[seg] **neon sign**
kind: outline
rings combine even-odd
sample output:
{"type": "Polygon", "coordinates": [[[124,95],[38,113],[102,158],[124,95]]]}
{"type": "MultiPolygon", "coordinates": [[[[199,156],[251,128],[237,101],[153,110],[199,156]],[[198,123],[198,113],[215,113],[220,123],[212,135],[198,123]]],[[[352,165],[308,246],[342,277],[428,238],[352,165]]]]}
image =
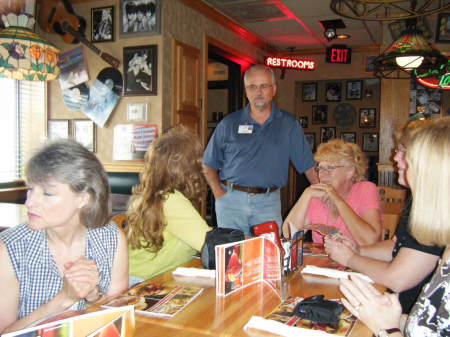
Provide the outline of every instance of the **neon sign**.
{"type": "Polygon", "coordinates": [[[416,76],[416,80],[421,84],[430,88],[437,89],[450,90],[450,60],[447,60],[447,64],[442,64],[435,69],[429,69],[424,71],[419,69],[414,70],[414,75],[416,76]]]}
{"type": "Polygon", "coordinates": [[[280,57],[274,57],[270,56],[265,58],[265,65],[269,67],[284,68],[294,69],[299,70],[305,70],[312,71],[316,69],[316,64],[315,60],[309,59],[299,59],[280,57]]]}

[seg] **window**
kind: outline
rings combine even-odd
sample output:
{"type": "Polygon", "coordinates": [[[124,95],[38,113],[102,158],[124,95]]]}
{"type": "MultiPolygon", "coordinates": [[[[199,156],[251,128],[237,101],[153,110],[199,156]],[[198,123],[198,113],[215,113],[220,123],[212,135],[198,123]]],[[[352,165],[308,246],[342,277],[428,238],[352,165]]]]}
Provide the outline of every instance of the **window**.
{"type": "Polygon", "coordinates": [[[1,143],[0,148],[0,182],[14,181],[22,178],[24,165],[32,149],[39,145],[41,139],[44,140],[45,122],[45,82],[35,81],[18,81],[6,78],[0,78],[0,92],[2,97],[0,111],[2,115],[0,126],[0,139],[1,143]]]}

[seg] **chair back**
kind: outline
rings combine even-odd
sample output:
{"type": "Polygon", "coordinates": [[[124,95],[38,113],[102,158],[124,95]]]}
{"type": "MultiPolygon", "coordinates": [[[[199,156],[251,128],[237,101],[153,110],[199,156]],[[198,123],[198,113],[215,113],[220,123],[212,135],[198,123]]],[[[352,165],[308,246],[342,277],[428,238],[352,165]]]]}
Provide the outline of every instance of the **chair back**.
{"type": "Polygon", "coordinates": [[[401,215],[406,202],[407,194],[407,189],[400,189],[387,186],[378,186],[378,190],[380,198],[380,204],[382,213],[397,214],[401,215]]]}
{"type": "Polygon", "coordinates": [[[122,213],[117,213],[112,216],[110,220],[116,223],[117,227],[121,230],[124,230],[126,225],[126,213],[124,212],[120,212],[122,213]]]}
{"type": "Polygon", "coordinates": [[[391,239],[394,235],[396,231],[398,225],[400,221],[401,215],[399,214],[395,214],[383,213],[382,216],[382,225],[383,229],[382,234],[382,239],[386,240],[391,239]]]}

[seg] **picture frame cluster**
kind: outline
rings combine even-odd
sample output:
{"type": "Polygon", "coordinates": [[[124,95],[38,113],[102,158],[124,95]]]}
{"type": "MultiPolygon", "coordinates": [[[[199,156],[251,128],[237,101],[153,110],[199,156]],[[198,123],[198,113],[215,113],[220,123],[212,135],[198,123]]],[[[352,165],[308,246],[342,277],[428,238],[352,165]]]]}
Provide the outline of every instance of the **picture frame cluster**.
{"type": "Polygon", "coordinates": [[[378,79],[348,79],[329,81],[331,80],[296,82],[298,123],[303,127],[306,140],[310,145],[311,149],[315,151],[318,144],[326,142],[335,137],[351,143],[359,144],[363,150],[371,156],[376,156],[379,150],[378,107],[379,88],[380,84],[378,79]]]}
{"type": "Polygon", "coordinates": [[[59,119],[55,120],[48,120],[47,127],[47,140],[67,139],[71,139],[78,142],[92,152],[96,152],[96,126],[94,122],[89,119],[75,119],[71,120],[67,119],[59,119]]]}
{"type": "MultiPolygon", "coordinates": [[[[156,43],[155,45],[128,46],[123,48],[123,71],[124,83],[123,92],[124,96],[157,95],[157,63],[158,51],[156,43]]],[[[127,39],[131,38],[156,35],[161,33],[161,0],[120,0],[118,18],[120,39],[127,39]]],[[[91,39],[92,43],[97,43],[114,42],[116,33],[116,6],[105,6],[91,9],[91,39]]]]}

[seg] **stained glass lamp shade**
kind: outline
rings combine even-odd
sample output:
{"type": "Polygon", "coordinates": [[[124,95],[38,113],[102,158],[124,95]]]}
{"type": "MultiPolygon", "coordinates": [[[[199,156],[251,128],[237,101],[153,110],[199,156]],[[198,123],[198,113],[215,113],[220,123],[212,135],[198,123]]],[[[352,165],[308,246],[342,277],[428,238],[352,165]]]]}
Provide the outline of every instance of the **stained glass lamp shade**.
{"type": "Polygon", "coordinates": [[[11,13],[6,16],[3,14],[2,19],[6,28],[0,31],[0,77],[6,77],[18,80],[45,81],[56,79],[60,72],[58,65],[59,53],[59,49],[50,42],[44,39],[32,31],[35,19],[25,14],[17,15],[11,13]]]}

